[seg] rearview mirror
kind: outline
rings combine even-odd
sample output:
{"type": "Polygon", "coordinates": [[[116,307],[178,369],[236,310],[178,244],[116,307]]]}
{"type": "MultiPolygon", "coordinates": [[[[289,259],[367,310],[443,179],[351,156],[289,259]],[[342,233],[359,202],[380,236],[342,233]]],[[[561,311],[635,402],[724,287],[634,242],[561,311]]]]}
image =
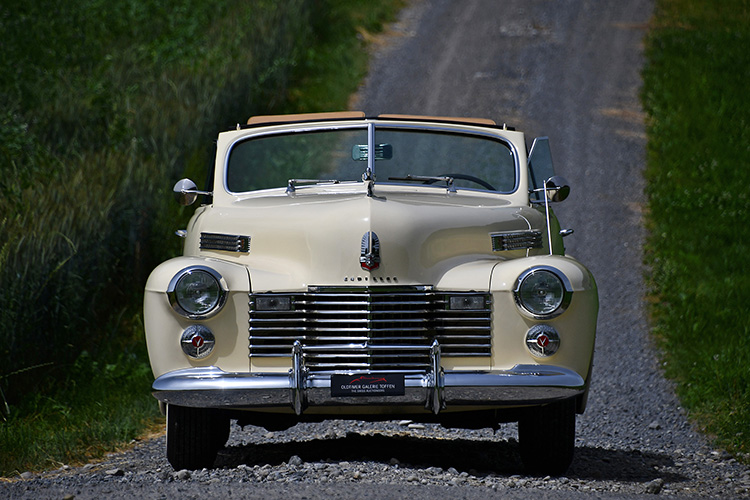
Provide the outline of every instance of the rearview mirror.
{"type": "MultiPolygon", "coordinates": [[[[393,149],[392,144],[376,144],[374,147],[374,152],[375,160],[387,160],[392,158],[393,154],[393,149]]],[[[365,145],[354,145],[352,149],[352,159],[356,161],[368,161],[368,145],[364,144],[365,145]]]]}

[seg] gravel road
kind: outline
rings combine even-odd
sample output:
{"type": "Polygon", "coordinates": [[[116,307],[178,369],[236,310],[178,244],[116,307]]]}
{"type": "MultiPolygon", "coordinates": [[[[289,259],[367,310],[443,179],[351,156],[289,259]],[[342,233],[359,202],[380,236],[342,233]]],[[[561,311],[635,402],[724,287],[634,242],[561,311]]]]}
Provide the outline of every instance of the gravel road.
{"type": "Polygon", "coordinates": [[[690,426],[668,382],[664,380],[648,336],[643,300],[642,220],[645,143],[643,116],[638,99],[643,38],[653,3],[647,0],[413,0],[385,39],[378,43],[368,78],[351,107],[371,113],[398,113],[490,117],[534,135],[549,135],[558,171],[571,182],[572,196],[556,210],[564,225],[577,231],[565,241],[569,251],[589,266],[599,281],[601,307],[593,383],[587,412],[578,418],[577,456],[565,477],[528,477],[520,470],[514,424],[498,430],[460,431],[402,421],[377,424],[338,421],[297,427],[273,434],[262,429],[234,427],[227,448],[221,452],[215,470],[174,471],[165,460],[164,436],[136,442],[131,451],[107,456],[102,462],[23,476],[0,484],[2,498],[250,497],[294,499],[341,498],[537,498],[541,499],[640,498],[645,494],[682,498],[750,498],[750,470],[725,453],[711,448],[707,440],[690,426]]]}

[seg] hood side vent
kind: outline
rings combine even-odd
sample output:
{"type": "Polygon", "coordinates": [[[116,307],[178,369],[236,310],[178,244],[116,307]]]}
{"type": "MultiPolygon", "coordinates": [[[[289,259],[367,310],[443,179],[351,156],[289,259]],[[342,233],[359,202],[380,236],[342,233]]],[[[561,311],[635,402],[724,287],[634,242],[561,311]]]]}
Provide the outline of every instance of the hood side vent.
{"type": "Polygon", "coordinates": [[[215,233],[208,233],[202,232],[200,240],[200,250],[217,250],[242,253],[246,253],[249,252],[250,240],[250,236],[230,235],[215,233]]]}
{"type": "Polygon", "coordinates": [[[514,232],[496,233],[490,234],[493,252],[524,249],[542,248],[542,235],[540,231],[512,231],[514,232]]]}

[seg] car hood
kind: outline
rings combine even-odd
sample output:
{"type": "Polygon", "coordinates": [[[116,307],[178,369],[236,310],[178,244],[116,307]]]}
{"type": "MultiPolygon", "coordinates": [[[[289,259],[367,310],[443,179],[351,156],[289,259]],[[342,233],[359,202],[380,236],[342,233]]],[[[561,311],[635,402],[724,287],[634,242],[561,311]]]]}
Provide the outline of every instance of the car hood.
{"type": "Polygon", "coordinates": [[[467,194],[449,194],[437,188],[423,191],[379,193],[371,197],[358,193],[337,192],[287,195],[282,192],[271,195],[239,199],[230,206],[202,206],[190,222],[184,254],[239,262],[248,267],[253,291],[278,291],[305,290],[310,286],[433,285],[439,283],[445,274],[458,266],[476,262],[489,262],[488,273],[494,262],[543,253],[546,242],[545,218],[539,211],[528,206],[513,205],[504,197],[467,194]],[[491,233],[539,230],[545,238],[544,247],[530,250],[493,251],[491,233]],[[201,242],[201,233],[249,237],[249,248],[239,252],[211,249],[201,242]],[[361,261],[362,253],[377,257],[368,268],[361,261]]]}

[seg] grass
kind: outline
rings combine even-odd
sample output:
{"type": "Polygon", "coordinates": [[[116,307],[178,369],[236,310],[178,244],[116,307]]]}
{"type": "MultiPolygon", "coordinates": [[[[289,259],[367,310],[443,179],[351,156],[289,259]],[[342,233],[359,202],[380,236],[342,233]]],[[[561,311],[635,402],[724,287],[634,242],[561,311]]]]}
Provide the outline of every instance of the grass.
{"type": "Polygon", "coordinates": [[[115,5],[97,0],[60,3],[52,0],[0,4],[0,30],[3,34],[3,49],[0,53],[0,278],[0,325],[14,325],[0,330],[0,394],[0,476],[86,460],[132,439],[159,420],[156,403],[149,393],[151,377],[144,351],[140,311],[145,278],[157,262],[179,253],[179,239],[164,237],[183,225],[191,213],[171,200],[170,186],[183,175],[203,181],[215,135],[256,114],[344,109],[365,73],[368,61],[362,34],[381,30],[403,4],[403,0],[262,0],[240,3],[229,0],[176,0],[167,4],[157,0],[123,0],[115,5]],[[35,33],[35,43],[28,43],[28,33],[35,33]]]}
{"type": "Polygon", "coordinates": [[[649,200],[647,257],[650,273],[653,333],[660,344],[667,376],[676,381],[678,393],[691,418],[714,439],[716,444],[747,460],[750,455],[750,351],[746,346],[750,335],[750,308],[746,302],[750,292],[750,225],[750,103],[746,98],[750,75],[750,3],[746,0],[707,1],[703,0],[658,0],[652,29],[647,41],[643,99],[648,116],[648,160],[646,174],[649,200]]]}
{"type": "Polygon", "coordinates": [[[150,385],[152,378],[148,365],[135,353],[120,356],[114,363],[103,364],[94,361],[85,350],[72,366],[68,377],[63,383],[31,396],[12,409],[0,429],[0,449],[12,451],[0,454],[0,469],[6,474],[43,468],[57,468],[64,464],[74,465],[116,450],[123,443],[127,443],[143,434],[145,429],[160,425],[162,420],[154,400],[143,390],[150,385]]]}

